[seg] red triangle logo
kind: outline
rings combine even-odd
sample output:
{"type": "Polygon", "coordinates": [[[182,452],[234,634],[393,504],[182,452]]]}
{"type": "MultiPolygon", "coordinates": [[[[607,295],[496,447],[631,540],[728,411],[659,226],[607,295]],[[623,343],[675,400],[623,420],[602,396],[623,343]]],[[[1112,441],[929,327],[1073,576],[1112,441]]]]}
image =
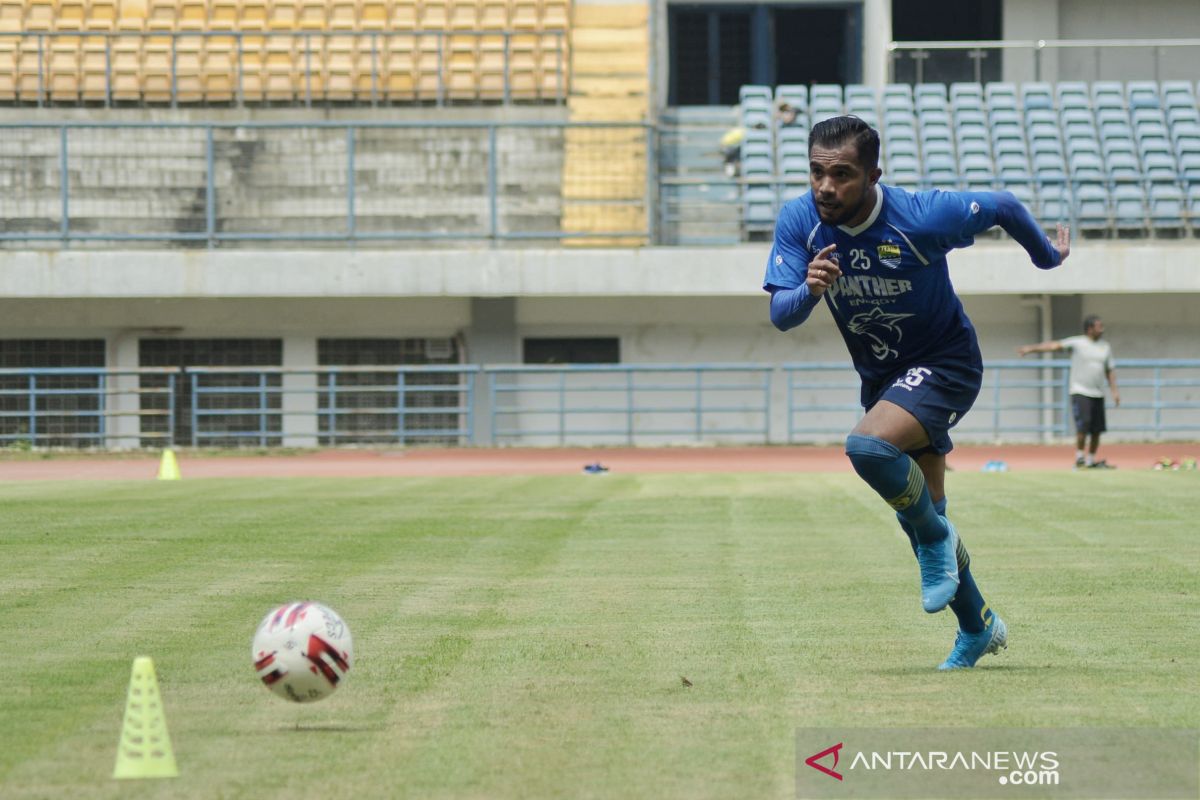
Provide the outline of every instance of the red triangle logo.
{"type": "Polygon", "coordinates": [[[840,781],[843,780],[843,776],[832,768],[823,765],[817,762],[821,759],[831,754],[833,755],[833,762],[832,767],[836,768],[839,758],[839,752],[844,743],[840,742],[805,759],[805,764],[840,781]]]}

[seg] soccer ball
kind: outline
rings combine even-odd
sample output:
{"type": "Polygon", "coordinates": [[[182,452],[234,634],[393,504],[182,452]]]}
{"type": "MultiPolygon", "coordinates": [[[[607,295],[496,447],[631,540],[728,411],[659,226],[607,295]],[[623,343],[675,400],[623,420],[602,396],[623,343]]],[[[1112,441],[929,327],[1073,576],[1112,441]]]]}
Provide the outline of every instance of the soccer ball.
{"type": "Polygon", "coordinates": [[[334,692],[351,667],[353,650],[350,631],[339,615],[330,608],[316,602],[292,602],[274,609],[263,618],[253,638],[252,655],[254,666],[262,682],[278,696],[299,703],[313,702],[327,697],[334,692]]]}

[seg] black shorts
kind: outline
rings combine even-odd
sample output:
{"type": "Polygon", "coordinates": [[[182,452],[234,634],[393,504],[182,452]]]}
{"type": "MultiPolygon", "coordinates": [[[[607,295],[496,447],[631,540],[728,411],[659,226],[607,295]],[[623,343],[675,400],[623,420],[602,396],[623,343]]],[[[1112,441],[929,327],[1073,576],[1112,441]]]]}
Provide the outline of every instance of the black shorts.
{"type": "Polygon", "coordinates": [[[1071,394],[1071,402],[1077,433],[1090,434],[1099,434],[1106,431],[1106,422],[1104,398],[1097,398],[1076,394],[1071,394]]]}

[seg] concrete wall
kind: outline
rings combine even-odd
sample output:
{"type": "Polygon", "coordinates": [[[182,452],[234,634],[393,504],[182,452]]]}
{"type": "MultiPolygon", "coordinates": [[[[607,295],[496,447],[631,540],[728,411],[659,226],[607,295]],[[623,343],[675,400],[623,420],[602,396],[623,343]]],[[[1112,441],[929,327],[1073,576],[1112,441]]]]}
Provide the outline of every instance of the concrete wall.
{"type": "MultiPolygon", "coordinates": [[[[1200,5],[1193,0],[1147,0],[1136,4],[1113,0],[1003,0],[1003,33],[1005,39],[1024,40],[1083,39],[1200,39],[1200,5]]],[[[1157,54],[1153,48],[1118,48],[1043,51],[1041,80],[1090,80],[1197,79],[1196,64],[1200,62],[1200,47],[1164,48],[1157,54]]],[[[1005,57],[1004,80],[1025,81],[1034,79],[1033,57],[1029,51],[1008,51],[1005,57]]]]}

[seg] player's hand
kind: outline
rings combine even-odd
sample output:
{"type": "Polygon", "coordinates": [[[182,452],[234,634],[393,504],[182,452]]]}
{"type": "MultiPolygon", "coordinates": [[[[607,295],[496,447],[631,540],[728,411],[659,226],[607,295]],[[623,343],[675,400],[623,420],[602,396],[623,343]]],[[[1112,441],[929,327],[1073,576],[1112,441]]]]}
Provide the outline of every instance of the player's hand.
{"type": "Polygon", "coordinates": [[[1119,392],[1114,390],[1112,393],[1112,395],[1115,408],[1120,406],[1120,396],[1119,392]]]}
{"type": "Polygon", "coordinates": [[[820,297],[842,274],[836,262],[829,259],[830,254],[836,250],[836,244],[830,244],[818,252],[814,259],[809,263],[806,282],[810,292],[813,296],[820,297]]]}
{"type": "Polygon", "coordinates": [[[1034,350],[1028,346],[1019,346],[1016,351],[1019,356],[1023,356],[1027,355],[1034,350]]]}
{"type": "Polygon", "coordinates": [[[1066,260],[1070,253],[1070,227],[1058,222],[1056,230],[1056,240],[1051,240],[1047,237],[1051,245],[1060,255],[1060,264],[1066,260]]]}

